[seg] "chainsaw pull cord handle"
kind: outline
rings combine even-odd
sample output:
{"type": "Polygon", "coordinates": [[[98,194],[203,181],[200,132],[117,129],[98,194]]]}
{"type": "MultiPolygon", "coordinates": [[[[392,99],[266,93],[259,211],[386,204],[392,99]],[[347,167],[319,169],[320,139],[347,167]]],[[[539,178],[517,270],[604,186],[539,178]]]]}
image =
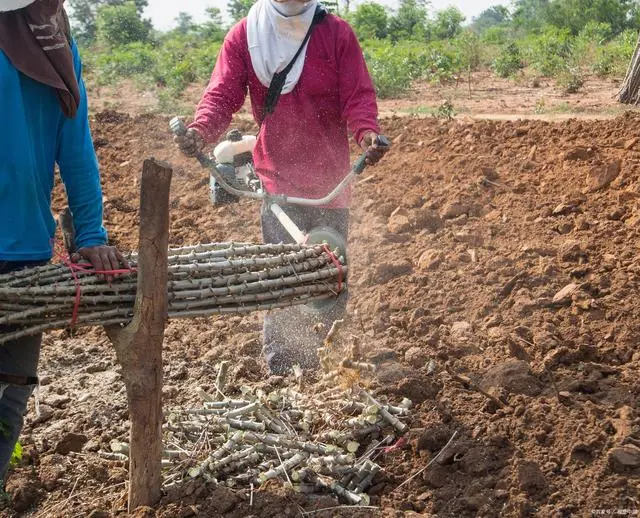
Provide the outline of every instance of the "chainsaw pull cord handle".
{"type": "MultiPolygon", "coordinates": [[[[366,167],[367,163],[367,151],[365,151],[359,157],[354,164],[352,169],[355,174],[359,175],[363,172],[366,167]]],[[[375,142],[376,146],[381,147],[390,147],[390,143],[388,139],[384,136],[378,135],[375,142]]]]}
{"type": "MultiPolygon", "coordinates": [[[[185,136],[187,132],[187,128],[183,120],[177,117],[175,117],[169,121],[170,128],[174,135],[179,136],[185,136]]],[[[215,165],[211,159],[201,152],[197,152],[195,157],[200,163],[204,168],[209,168],[215,165]]]]}

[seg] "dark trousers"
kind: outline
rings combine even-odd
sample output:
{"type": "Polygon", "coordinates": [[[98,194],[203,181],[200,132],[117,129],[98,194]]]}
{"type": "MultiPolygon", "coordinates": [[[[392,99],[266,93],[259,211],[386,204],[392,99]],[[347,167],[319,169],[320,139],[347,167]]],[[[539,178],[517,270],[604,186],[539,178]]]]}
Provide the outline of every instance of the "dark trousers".
{"type": "MultiPolygon", "coordinates": [[[[346,289],[340,296],[335,306],[326,311],[320,312],[314,311],[304,305],[278,310],[269,311],[264,319],[263,338],[263,353],[272,374],[287,374],[296,363],[302,368],[317,368],[319,364],[317,351],[334,321],[343,317],[347,301],[346,289]],[[319,330],[317,324],[323,324],[323,329],[319,330]]],[[[308,232],[317,226],[331,227],[342,235],[346,241],[348,235],[349,209],[325,209],[287,205],[282,208],[301,230],[308,232]]],[[[261,214],[263,241],[267,243],[293,243],[294,241],[269,208],[263,203],[261,214]]]]}
{"type": "MultiPolygon", "coordinates": [[[[42,338],[42,334],[20,338],[0,346],[0,488],[4,487],[4,482],[14,448],[23,426],[23,417],[26,411],[27,403],[37,382],[37,372],[42,338]]],[[[44,264],[40,262],[10,262],[0,261],[0,274],[8,273],[19,269],[44,264]]],[[[17,328],[10,326],[0,326],[0,334],[13,331],[17,328]]]]}

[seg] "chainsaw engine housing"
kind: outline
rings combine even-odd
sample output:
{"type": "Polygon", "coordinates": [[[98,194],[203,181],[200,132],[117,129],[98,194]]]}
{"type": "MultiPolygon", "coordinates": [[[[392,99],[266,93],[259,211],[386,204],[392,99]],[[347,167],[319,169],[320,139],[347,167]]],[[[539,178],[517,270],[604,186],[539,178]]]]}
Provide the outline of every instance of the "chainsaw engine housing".
{"type": "MultiPolygon", "coordinates": [[[[216,169],[226,182],[236,189],[246,191],[259,192],[263,189],[260,180],[253,167],[253,151],[256,141],[256,136],[243,136],[238,130],[232,130],[227,135],[226,140],[217,145],[213,152],[216,162],[216,169]]],[[[225,191],[218,183],[212,174],[210,180],[210,195],[213,205],[219,205],[237,202],[238,197],[225,191]]]]}

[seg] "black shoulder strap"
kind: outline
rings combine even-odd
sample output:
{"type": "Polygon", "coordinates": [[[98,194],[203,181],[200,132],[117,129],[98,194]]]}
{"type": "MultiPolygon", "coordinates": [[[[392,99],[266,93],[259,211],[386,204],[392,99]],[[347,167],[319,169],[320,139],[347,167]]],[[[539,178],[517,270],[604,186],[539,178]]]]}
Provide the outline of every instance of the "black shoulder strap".
{"type": "Polygon", "coordinates": [[[301,45],[292,59],[282,71],[275,73],[270,83],[265,100],[264,108],[263,119],[274,111],[278,102],[286,81],[287,76],[293,67],[309,40],[313,31],[314,27],[323,21],[328,12],[324,6],[319,3],[316,7],[315,13],[311,24],[303,40],[301,45]]]}

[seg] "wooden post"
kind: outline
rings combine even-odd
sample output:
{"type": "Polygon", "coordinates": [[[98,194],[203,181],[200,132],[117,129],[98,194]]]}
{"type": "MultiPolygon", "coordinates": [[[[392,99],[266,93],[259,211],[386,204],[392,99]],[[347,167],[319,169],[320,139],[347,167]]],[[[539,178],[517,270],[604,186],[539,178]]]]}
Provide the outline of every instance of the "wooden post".
{"type": "Polygon", "coordinates": [[[130,512],[141,506],[153,506],[159,501],[161,493],[162,423],[162,349],[165,323],[167,316],[167,287],[169,216],[169,193],[172,170],[167,164],[151,159],[144,161],[141,184],[139,250],[137,269],[137,292],[133,321],[126,328],[108,327],[106,331],[115,348],[118,360],[122,367],[127,393],[131,425],[130,438],[129,489],[128,507],[130,512]]]}

